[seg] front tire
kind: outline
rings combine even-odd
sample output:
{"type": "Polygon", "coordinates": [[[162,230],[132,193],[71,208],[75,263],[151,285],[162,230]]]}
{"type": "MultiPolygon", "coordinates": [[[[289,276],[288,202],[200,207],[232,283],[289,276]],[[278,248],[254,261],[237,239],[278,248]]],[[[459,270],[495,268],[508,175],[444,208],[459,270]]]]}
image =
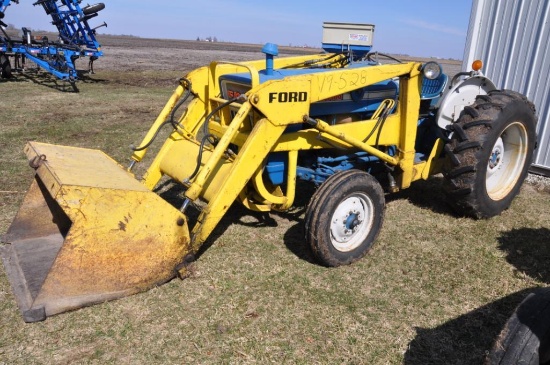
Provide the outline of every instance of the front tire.
{"type": "Polygon", "coordinates": [[[385,205],[383,189],[375,178],[365,172],[358,170],[348,170],[331,175],[313,195],[306,211],[305,222],[305,237],[315,257],[321,264],[333,267],[352,263],[363,257],[369,250],[377,237],[382,225],[385,205]]]}
{"type": "Polygon", "coordinates": [[[444,190],[449,202],[458,213],[476,218],[488,218],[499,214],[509,207],[514,197],[518,194],[532,160],[536,136],[536,121],[534,105],[520,94],[510,91],[494,91],[486,95],[478,96],[474,104],[465,108],[457,122],[450,127],[453,132],[451,140],[445,148],[448,155],[445,177],[444,190]]]}

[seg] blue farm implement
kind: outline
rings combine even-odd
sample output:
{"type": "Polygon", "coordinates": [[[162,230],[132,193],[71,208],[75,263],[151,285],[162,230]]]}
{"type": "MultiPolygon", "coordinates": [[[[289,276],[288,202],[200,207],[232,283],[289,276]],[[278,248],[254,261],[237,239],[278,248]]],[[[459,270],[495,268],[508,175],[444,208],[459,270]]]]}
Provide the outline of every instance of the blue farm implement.
{"type": "Polygon", "coordinates": [[[19,68],[28,59],[43,69],[52,74],[59,79],[70,82],[75,89],[75,81],[79,78],[75,63],[78,58],[89,57],[88,70],[93,74],[93,62],[104,54],[95,36],[96,29],[107,24],[103,23],[95,28],[90,27],[88,21],[96,16],[106,6],[102,3],[80,7],[81,0],[38,0],[33,5],[42,6],[44,10],[52,19],[52,24],[56,26],[58,31],[58,39],[50,41],[47,37],[35,38],[30,30],[26,28],[22,28],[21,38],[15,39],[9,36],[5,29],[7,25],[3,20],[6,10],[12,2],[18,4],[20,0],[0,0],[0,70],[2,78],[10,78],[13,71],[19,68]],[[12,69],[11,57],[14,61],[12,69]]]}

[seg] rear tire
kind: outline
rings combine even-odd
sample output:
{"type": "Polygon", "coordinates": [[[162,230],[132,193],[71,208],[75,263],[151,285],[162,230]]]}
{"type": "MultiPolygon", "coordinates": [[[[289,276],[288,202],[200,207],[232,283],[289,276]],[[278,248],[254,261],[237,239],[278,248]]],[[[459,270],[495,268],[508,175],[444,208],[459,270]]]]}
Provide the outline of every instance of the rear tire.
{"type": "Polygon", "coordinates": [[[12,72],[11,65],[9,59],[5,54],[1,54],[0,57],[0,73],[2,78],[7,79],[12,77],[12,72]]]}
{"type": "Polygon", "coordinates": [[[360,259],[369,251],[377,237],[382,225],[385,205],[384,193],[382,188],[376,179],[367,173],[359,170],[348,170],[331,175],[313,195],[306,211],[305,222],[305,235],[306,241],[310,246],[315,257],[321,264],[332,267],[349,264],[360,259]]]}
{"type": "Polygon", "coordinates": [[[529,365],[550,364],[550,288],[545,288],[530,294],[516,309],[507,322],[486,359],[485,365],[509,365],[522,364],[529,365]]]}
{"type": "Polygon", "coordinates": [[[458,213],[476,218],[488,218],[499,214],[509,207],[514,197],[518,194],[532,160],[536,137],[536,121],[534,105],[520,94],[510,91],[494,91],[486,95],[477,96],[475,104],[465,108],[457,122],[450,126],[453,132],[451,140],[445,149],[448,155],[445,177],[444,190],[449,202],[458,213]]]}

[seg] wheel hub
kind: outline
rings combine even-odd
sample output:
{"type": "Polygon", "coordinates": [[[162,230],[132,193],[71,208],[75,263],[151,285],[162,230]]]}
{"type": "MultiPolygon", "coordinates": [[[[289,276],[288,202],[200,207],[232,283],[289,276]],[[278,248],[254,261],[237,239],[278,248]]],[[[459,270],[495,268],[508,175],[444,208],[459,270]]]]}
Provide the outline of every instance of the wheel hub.
{"type": "Polygon", "coordinates": [[[502,137],[499,137],[494,145],[489,159],[488,166],[488,172],[490,176],[494,171],[498,169],[502,166],[503,162],[504,145],[502,137]]]}
{"type": "Polygon", "coordinates": [[[339,205],[332,216],[330,228],[332,243],[337,250],[344,252],[350,251],[360,245],[368,234],[373,220],[373,206],[371,201],[364,195],[355,195],[343,200],[339,205]]]}
{"type": "Polygon", "coordinates": [[[507,195],[516,184],[521,174],[526,159],[528,142],[526,128],[519,122],[513,122],[505,128],[505,129],[496,140],[492,148],[487,162],[486,185],[486,190],[489,197],[494,200],[501,200],[507,195]]]}
{"type": "Polygon", "coordinates": [[[345,226],[347,233],[351,233],[355,231],[357,227],[362,221],[359,216],[359,212],[355,210],[351,212],[350,213],[345,222],[345,226]]]}

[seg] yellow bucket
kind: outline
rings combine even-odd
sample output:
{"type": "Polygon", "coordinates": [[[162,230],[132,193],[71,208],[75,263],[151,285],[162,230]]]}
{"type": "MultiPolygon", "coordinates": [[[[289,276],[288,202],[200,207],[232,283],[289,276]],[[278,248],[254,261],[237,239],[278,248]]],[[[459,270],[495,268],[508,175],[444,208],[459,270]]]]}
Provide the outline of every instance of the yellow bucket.
{"type": "Polygon", "coordinates": [[[48,316],[89,305],[126,296],[149,289],[173,278],[191,250],[188,228],[185,215],[145,187],[107,155],[98,150],[69,147],[30,142],[24,148],[32,167],[36,169],[35,178],[18,213],[3,239],[5,243],[0,249],[4,265],[19,307],[26,322],[42,321],[48,316]]]}

